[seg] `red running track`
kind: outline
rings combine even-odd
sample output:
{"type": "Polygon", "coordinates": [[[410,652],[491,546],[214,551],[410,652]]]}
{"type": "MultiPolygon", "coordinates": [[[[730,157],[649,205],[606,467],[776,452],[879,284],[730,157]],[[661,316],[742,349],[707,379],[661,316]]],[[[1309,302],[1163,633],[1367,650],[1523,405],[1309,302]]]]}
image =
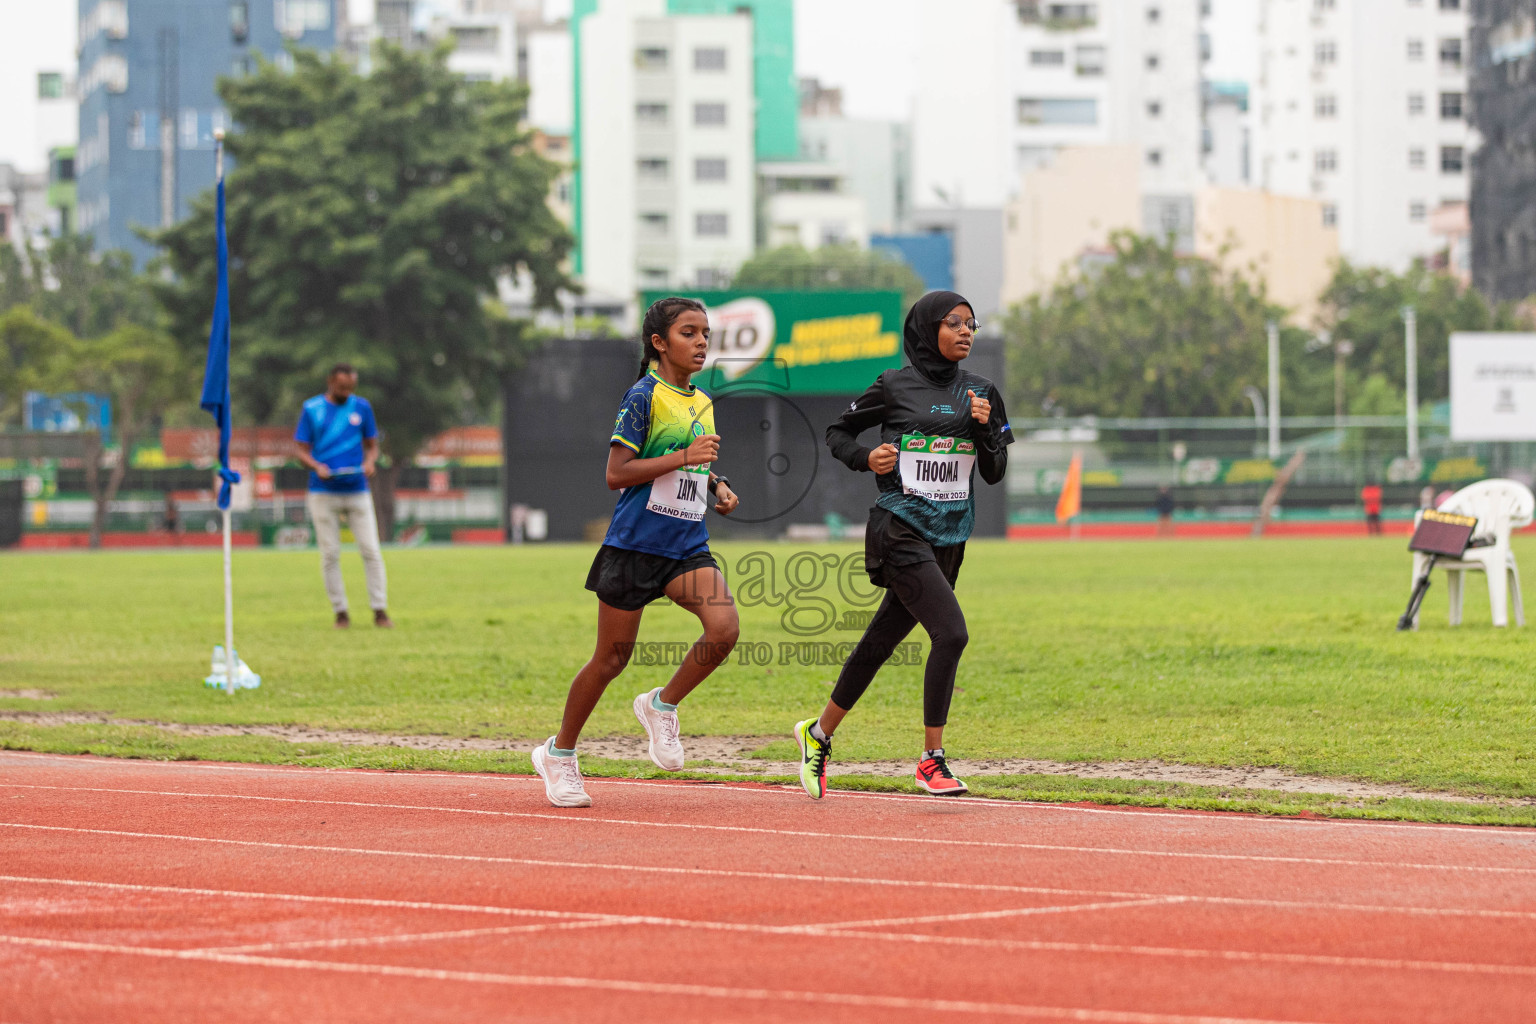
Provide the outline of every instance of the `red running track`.
{"type": "Polygon", "coordinates": [[[612,1022],[1033,1020],[1158,1024],[1189,1022],[1504,1022],[1536,1019],[1536,831],[1360,823],[838,793],[817,804],[796,790],[756,785],[589,780],[593,809],[553,810],[531,777],[320,770],[0,753],[0,1021],[537,1021],[612,1022]]]}

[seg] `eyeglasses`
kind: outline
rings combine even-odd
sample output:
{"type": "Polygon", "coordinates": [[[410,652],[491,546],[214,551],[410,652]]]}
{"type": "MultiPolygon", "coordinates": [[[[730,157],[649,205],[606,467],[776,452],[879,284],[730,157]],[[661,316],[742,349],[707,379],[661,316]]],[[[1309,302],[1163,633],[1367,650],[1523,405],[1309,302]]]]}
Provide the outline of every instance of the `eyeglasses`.
{"type": "Polygon", "coordinates": [[[963,326],[967,328],[974,333],[978,329],[979,325],[977,320],[973,318],[967,319],[963,319],[956,315],[951,315],[937,321],[947,326],[952,330],[957,331],[963,326]]]}

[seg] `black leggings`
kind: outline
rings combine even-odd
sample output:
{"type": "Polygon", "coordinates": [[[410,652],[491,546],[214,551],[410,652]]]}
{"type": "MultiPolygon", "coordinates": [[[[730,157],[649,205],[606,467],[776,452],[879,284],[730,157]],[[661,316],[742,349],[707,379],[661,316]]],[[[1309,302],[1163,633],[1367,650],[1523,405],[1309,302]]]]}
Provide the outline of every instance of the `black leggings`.
{"type": "Polygon", "coordinates": [[[923,561],[911,565],[886,567],[887,593],[855,649],[842,670],[832,692],[830,700],[845,711],[850,710],[867,689],[878,670],[917,623],[922,624],[932,642],[924,677],[924,722],[929,728],[946,725],[959,660],[969,640],[965,620],[951,583],[934,561],[923,561]]]}

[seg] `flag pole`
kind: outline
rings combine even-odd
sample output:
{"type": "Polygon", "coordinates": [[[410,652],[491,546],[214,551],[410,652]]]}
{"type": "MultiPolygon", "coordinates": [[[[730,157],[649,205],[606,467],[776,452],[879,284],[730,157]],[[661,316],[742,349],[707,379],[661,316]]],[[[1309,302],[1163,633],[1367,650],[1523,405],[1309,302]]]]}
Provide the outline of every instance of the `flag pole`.
{"type": "MultiPolygon", "coordinates": [[[[233,695],[236,684],[236,659],[233,640],[232,563],[232,512],[227,502],[222,511],[223,580],[224,589],[226,692],[233,695]]],[[[215,133],[216,147],[216,182],[221,188],[224,182],[224,129],[217,129],[215,133]]],[[[229,395],[229,364],[226,358],[225,367],[225,394],[229,395]]],[[[229,418],[232,427],[232,414],[229,418]]]]}

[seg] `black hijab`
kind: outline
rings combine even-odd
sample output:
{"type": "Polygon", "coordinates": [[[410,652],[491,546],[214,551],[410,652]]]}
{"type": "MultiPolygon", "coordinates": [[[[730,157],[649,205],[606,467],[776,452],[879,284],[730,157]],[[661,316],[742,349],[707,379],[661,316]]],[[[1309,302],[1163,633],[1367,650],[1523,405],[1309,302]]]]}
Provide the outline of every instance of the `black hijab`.
{"type": "Polygon", "coordinates": [[[938,323],[958,305],[971,306],[968,301],[955,292],[940,290],[926,293],[910,309],[904,324],[904,351],[909,362],[919,375],[932,384],[945,387],[953,382],[957,373],[958,363],[947,358],[941,353],[938,343],[938,323]]]}

